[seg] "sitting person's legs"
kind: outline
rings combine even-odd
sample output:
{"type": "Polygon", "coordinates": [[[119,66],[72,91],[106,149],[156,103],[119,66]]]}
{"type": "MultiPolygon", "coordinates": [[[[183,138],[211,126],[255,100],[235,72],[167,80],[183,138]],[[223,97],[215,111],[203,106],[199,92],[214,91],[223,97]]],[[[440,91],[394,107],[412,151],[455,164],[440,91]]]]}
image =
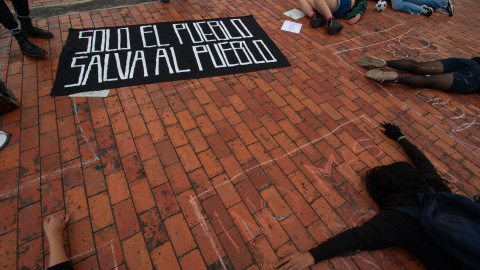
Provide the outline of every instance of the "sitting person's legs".
{"type": "Polygon", "coordinates": [[[14,18],[13,14],[11,12],[5,2],[4,0],[0,1],[0,21],[3,26],[8,29],[13,29],[18,28],[18,24],[14,18]]]}
{"type": "Polygon", "coordinates": [[[0,21],[4,27],[10,31],[17,41],[19,45],[21,51],[25,54],[29,56],[35,57],[39,57],[47,54],[47,52],[34,44],[24,35],[26,34],[30,36],[44,38],[49,38],[53,36],[50,32],[33,27],[31,20],[29,17],[28,0],[11,0],[18,15],[19,20],[21,21],[22,31],[18,28],[18,24],[5,2],[2,0],[0,2],[0,21]]]}
{"type": "MultiPolygon", "coordinates": [[[[343,25],[335,21],[332,12],[336,10],[339,5],[338,0],[299,0],[300,7],[305,14],[310,17],[312,27],[316,28],[328,24],[328,30],[327,28],[329,34],[334,34],[339,32],[343,29],[343,25]]],[[[349,0],[342,0],[347,1],[349,0]]]]}
{"type": "Polygon", "coordinates": [[[12,0],[12,3],[16,12],[18,16],[16,17],[20,20],[21,28],[22,32],[28,36],[40,38],[50,38],[54,35],[50,32],[45,30],[39,29],[33,26],[30,16],[30,12],[27,0],[12,0]]]}

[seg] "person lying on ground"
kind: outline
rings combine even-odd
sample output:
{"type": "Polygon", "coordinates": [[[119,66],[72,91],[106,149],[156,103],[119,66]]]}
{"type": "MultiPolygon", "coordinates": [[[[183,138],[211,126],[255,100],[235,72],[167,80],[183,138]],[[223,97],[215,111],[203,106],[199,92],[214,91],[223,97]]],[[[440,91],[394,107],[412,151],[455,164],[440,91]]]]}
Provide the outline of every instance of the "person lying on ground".
{"type": "Polygon", "coordinates": [[[371,70],[366,73],[366,77],[381,83],[393,83],[416,87],[422,87],[445,91],[453,93],[467,94],[474,93],[480,93],[480,57],[475,57],[471,59],[459,58],[451,58],[425,62],[416,62],[412,60],[393,60],[385,61],[385,60],[369,56],[363,56],[358,59],[357,63],[361,66],[371,68],[389,67],[399,70],[411,72],[416,75],[404,76],[400,77],[397,72],[391,71],[383,71],[376,69],[371,70]]]}
{"type": "Polygon", "coordinates": [[[43,225],[43,229],[47,238],[50,252],[49,261],[47,270],[69,270],[73,269],[71,264],[66,254],[65,250],[63,246],[63,239],[62,235],[66,225],[69,220],[69,216],[63,215],[50,215],[44,219],[43,225]]]}
{"type": "Polygon", "coordinates": [[[420,14],[429,17],[433,14],[434,10],[443,9],[451,18],[454,13],[454,9],[452,0],[391,0],[392,9],[396,11],[406,12],[406,13],[419,15],[420,14]]]}
{"type": "Polygon", "coordinates": [[[440,177],[427,157],[403,135],[398,127],[389,123],[383,123],[384,133],[390,138],[398,142],[403,148],[413,164],[406,162],[396,162],[392,164],[374,168],[368,171],[363,179],[368,194],[378,206],[381,211],[361,226],[349,229],[331,238],[306,252],[292,252],[280,256],[280,261],[275,265],[276,269],[284,270],[289,269],[305,269],[324,260],[340,256],[350,255],[358,251],[377,250],[393,247],[403,247],[411,252],[429,269],[462,269],[460,263],[448,253],[441,248],[427,233],[419,219],[399,210],[388,208],[393,206],[418,205],[417,193],[429,194],[429,185],[437,192],[451,192],[448,182],[440,177]]]}
{"type": "Polygon", "coordinates": [[[41,38],[50,38],[54,36],[51,32],[34,27],[29,16],[30,12],[28,2],[28,0],[11,0],[21,25],[21,31],[18,27],[18,24],[13,15],[6,4],[4,0],[0,0],[0,21],[3,26],[8,29],[18,42],[20,49],[25,55],[33,57],[39,57],[44,56],[47,52],[30,41],[26,36],[41,38]]]}
{"type": "Polygon", "coordinates": [[[348,24],[354,24],[359,21],[364,14],[367,6],[366,0],[298,0],[300,7],[305,14],[310,17],[310,23],[313,28],[321,27],[327,25],[327,30],[328,34],[332,35],[341,31],[344,27],[343,25],[335,20],[342,17],[346,19],[348,24]]]}

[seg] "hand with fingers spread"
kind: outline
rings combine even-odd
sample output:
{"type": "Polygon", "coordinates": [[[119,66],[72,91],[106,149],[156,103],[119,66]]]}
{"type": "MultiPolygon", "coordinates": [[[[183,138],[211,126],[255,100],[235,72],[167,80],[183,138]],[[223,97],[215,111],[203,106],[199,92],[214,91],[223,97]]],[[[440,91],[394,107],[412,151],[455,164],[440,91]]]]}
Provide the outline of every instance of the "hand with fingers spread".
{"type": "Polygon", "coordinates": [[[315,263],[313,256],[308,252],[293,252],[293,251],[286,254],[280,256],[281,260],[274,266],[275,269],[284,270],[302,270],[307,269],[307,268],[315,263]]]}
{"type": "Polygon", "coordinates": [[[400,130],[401,129],[397,126],[391,123],[385,122],[383,122],[382,125],[383,126],[385,130],[384,131],[385,135],[394,140],[398,142],[401,139],[405,138],[405,137],[400,130]]]}

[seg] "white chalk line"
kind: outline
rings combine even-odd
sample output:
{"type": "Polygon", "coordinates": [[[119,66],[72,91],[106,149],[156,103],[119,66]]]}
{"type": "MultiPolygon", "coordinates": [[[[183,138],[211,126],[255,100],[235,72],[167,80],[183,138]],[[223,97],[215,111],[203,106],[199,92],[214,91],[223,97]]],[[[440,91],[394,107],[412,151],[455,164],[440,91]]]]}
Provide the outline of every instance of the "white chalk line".
{"type": "MultiPolygon", "coordinates": [[[[0,199],[4,199],[9,197],[10,195],[14,194],[24,188],[30,187],[38,182],[40,182],[44,179],[46,179],[50,177],[54,177],[57,175],[75,168],[79,167],[83,165],[87,165],[91,163],[93,163],[97,161],[94,157],[92,159],[72,165],[68,166],[69,167],[62,168],[59,170],[54,170],[54,171],[50,173],[36,178],[20,184],[17,181],[17,187],[4,191],[0,194],[0,199]]],[[[45,189],[45,186],[41,187],[45,189]]]]}
{"type": "Polygon", "coordinates": [[[210,245],[214,251],[217,257],[221,264],[223,269],[227,269],[227,268],[221,256],[213,239],[202,215],[197,204],[196,205],[195,198],[191,195],[189,201],[194,208],[194,212],[196,216],[200,223],[200,225],[204,233],[207,237],[210,245]]]}
{"type": "MultiPolygon", "coordinates": [[[[381,33],[387,32],[397,27],[407,24],[406,22],[404,23],[398,24],[387,29],[381,31],[375,32],[368,32],[364,34],[357,36],[353,38],[342,41],[337,43],[326,45],[325,46],[325,47],[334,46],[351,41],[357,39],[358,39],[364,36],[369,35],[381,33]]],[[[414,21],[419,20],[417,19],[413,20],[411,21],[414,21]]]]}
{"type": "MultiPolygon", "coordinates": [[[[96,154],[91,145],[89,144],[90,149],[95,157],[86,161],[80,161],[79,163],[68,166],[59,170],[55,170],[49,174],[43,175],[39,177],[20,184],[21,183],[17,182],[17,187],[13,188],[9,190],[2,191],[0,194],[0,199],[7,198],[11,195],[16,193],[24,188],[29,187],[45,179],[56,176],[71,169],[77,168],[100,160],[100,159],[96,154]]],[[[78,116],[78,110],[75,98],[71,98],[73,99],[74,112],[74,116],[82,134],[83,139],[88,143],[90,142],[83,134],[83,129],[80,125],[80,122],[78,116]]]]}
{"type": "MultiPolygon", "coordinates": [[[[81,252],[70,257],[69,260],[72,261],[77,258],[81,257],[85,255],[91,255],[92,253],[96,253],[97,249],[94,247],[92,248],[91,248],[86,251],[81,252]]],[[[117,265],[116,260],[115,253],[113,245],[113,240],[109,240],[109,241],[102,244],[99,248],[103,247],[107,245],[110,245],[112,250],[112,253],[114,260],[115,265],[117,265]]],[[[115,267],[115,269],[118,269],[118,267],[115,267]]]]}
{"type": "Polygon", "coordinates": [[[89,147],[92,152],[92,153],[95,157],[96,160],[100,160],[100,159],[96,154],[91,145],[89,144],[90,142],[86,137],[84,134],[84,131],[81,125],[78,114],[78,110],[76,102],[75,97],[72,98],[73,101],[75,118],[76,118],[77,125],[79,128],[83,138],[85,142],[86,143],[87,143],[89,147]]]}
{"type": "Polygon", "coordinates": [[[115,249],[112,241],[110,244],[112,252],[113,258],[113,260],[115,267],[114,269],[118,269],[118,263],[116,257],[115,249]]]}
{"type": "MultiPolygon", "coordinates": [[[[378,45],[384,43],[390,42],[390,41],[398,39],[402,37],[410,32],[414,30],[417,31],[416,29],[412,28],[403,34],[386,40],[379,42],[374,43],[372,44],[359,47],[338,51],[334,53],[333,54],[340,58],[344,63],[345,61],[341,58],[336,54],[347,52],[349,51],[361,49],[378,45]]],[[[347,63],[347,65],[348,65],[353,68],[352,66],[347,63]]],[[[354,68],[354,69],[358,71],[358,69],[354,68]]],[[[360,70],[359,72],[361,73],[360,70]]]]}
{"type": "MultiPolygon", "coordinates": [[[[302,150],[302,149],[323,139],[328,136],[332,135],[344,126],[348,124],[351,124],[359,120],[363,120],[373,125],[373,121],[366,116],[363,115],[352,120],[347,121],[336,128],[330,132],[295,149],[281,156],[262,163],[258,165],[252,167],[248,169],[243,172],[238,174],[231,178],[210,188],[194,197],[195,196],[190,196],[189,200],[192,205],[194,209],[195,214],[201,225],[204,234],[208,237],[210,245],[214,250],[218,258],[220,258],[222,266],[226,269],[223,261],[221,258],[216,246],[210,233],[203,217],[198,207],[198,206],[194,200],[207,193],[214,189],[224,185],[228,183],[232,183],[235,179],[241,175],[259,167],[285,157],[302,150]]],[[[266,227],[263,223],[262,225],[266,227]]],[[[232,242],[234,245],[236,243],[232,242]]],[[[262,231],[262,233],[266,233],[262,231]]]]}
{"type": "Polygon", "coordinates": [[[363,115],[352,120],[349,120],[339,126],[327,134],[322,136],[307,143],[281,156],[264,162],[247,169],[242,172],[237,174],[230,179],[227,180],[210,188],[196,196],[198,198],[203,195],[218,187],[222,186],[228,183],[233,183],[234,180],[242,175],[262,166],[266,165],[293,154],[300,151],[304,148],[319,141],[328,136],[332,135],[341,128],[346,125],[354,122],[361,119],[366,120],[373,124],[373,123],[367,116],[363,115]]]}

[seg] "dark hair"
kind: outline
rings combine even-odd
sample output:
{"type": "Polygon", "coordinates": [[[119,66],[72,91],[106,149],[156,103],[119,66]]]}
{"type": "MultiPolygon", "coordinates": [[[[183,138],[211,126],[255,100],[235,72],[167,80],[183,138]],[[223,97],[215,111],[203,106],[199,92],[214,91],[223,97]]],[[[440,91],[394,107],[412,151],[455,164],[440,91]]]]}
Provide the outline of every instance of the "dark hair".
{"type": "Polygon", "coordinates": [[[366,185],[366,190],[370,196],[380,208],[382,208],[387,199],[394,194],[402,193],[402,195],[407,197],[414,196],[418,193],[423,193],[428,195],[428,186],[432,187],[437,191],[451,192],[451,191],[446,180],[439,177],[433,178],[424,178],[419,176],[415,168],[409,162],[395,162],[395,163],[388,165],[376,167],[368,171],[363,179],[366,185]]]}

